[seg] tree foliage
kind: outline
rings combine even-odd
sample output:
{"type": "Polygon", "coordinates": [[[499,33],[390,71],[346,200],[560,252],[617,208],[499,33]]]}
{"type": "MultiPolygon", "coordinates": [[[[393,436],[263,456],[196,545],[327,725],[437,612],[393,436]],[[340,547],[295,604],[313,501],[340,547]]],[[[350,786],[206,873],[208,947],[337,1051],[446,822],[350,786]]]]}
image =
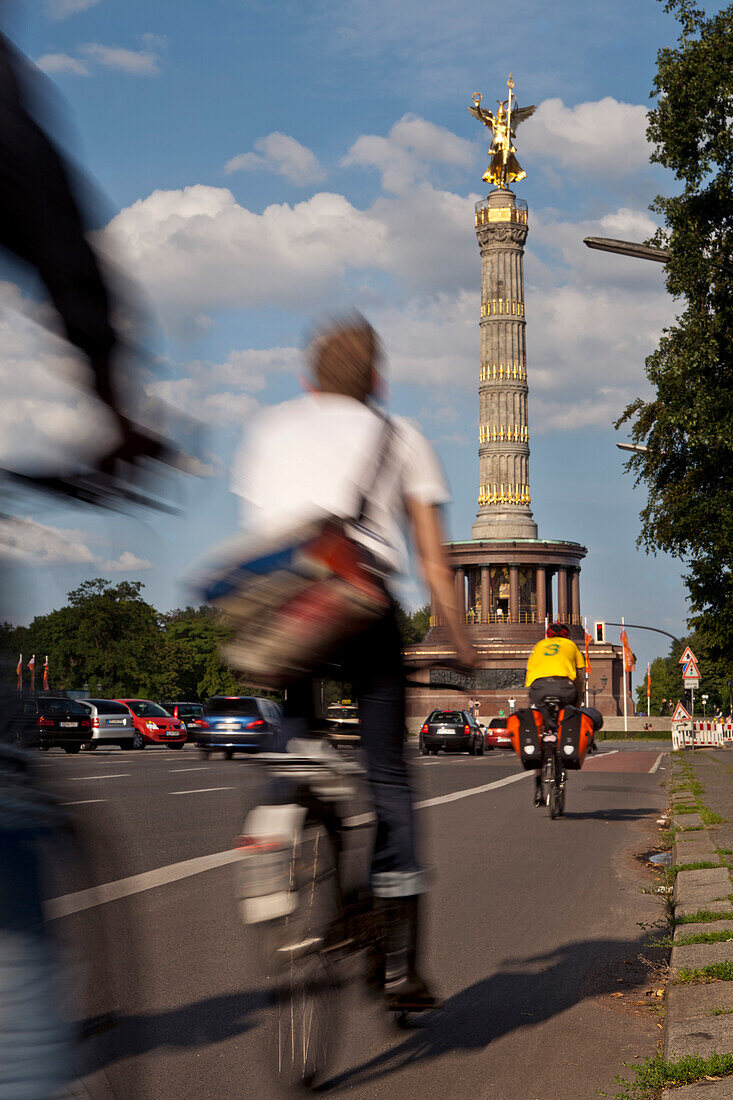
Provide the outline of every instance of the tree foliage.
{"type": "Polygon", "coordinates": [[[681,29],[677,45],[660,49],[653,93],[657,101],[649,116],[648,137],[656,148],[651,159],[671,170],[682,187],[676,195],[658,196],[651,208],[662,215],[665,223],[652,242],[671,250],[666,272],[668,290],[681,304],[675,324],[664,331],[657,350],[646,360],[646,372],[655,392],[652,398],[631,403],[617,425],[630,420],[633,440],[646,445],[646,452],[633,455],[627,465],[649,489],[639,542],[650,551],[664,550],[684,559],[693,618],[690,625],[704,627],[710,643],[720,652],[733,648],[733,244],[733,3],[709,18],[689,0],[668,0],[664,8],[676,16],[681,29]]]}
{"type": "MultiPolygon", "coordinates": [[[[659,715],[663,698],[671,704],[671,711],[679,700],[689,707],[690,701],[683,688],[682,667],[679,662],[685,647],[689,645],[698,659],[701,675],[700,687],[695,693],[695,716],[702,714],[702,693],[708,696],[707,713],[712,714],[718,706],[727,714],[730,709],[731,694],[733,690],[733,658],[729,655],[721,656],[715,640],[703,627],[688,636],[671,644],[668,656],[657,658],[651,665],[651,715],[659,715]]],[[[636,689],[637,707],[639,713],[645,714],[647,709],[646,686],[646,675],[636,689]]]]}

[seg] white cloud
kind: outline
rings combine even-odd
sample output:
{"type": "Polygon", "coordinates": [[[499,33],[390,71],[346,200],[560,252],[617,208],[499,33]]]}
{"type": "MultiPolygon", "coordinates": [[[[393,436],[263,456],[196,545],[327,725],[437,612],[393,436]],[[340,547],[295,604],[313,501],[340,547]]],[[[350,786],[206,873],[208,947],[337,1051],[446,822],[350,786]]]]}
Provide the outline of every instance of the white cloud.
{"type": "Polygon", "coordinates": [[[36,64],[41,70],[50,75],[70,75],[89,76],[88,66],[75,58],[63,53],[47,53],[37,59],[36,64]]]}
{"type": "Polygon", "coordinates": [[[520,157],[531,158],[575,172],[596,176],[619,176],[637,171],[648,164],[651,148],[646,138],[647,111],[644,106],[620,102],[608,96],[600,100],[582,103],[567,108],[560,98],[547,99],[541,103],[533,116],[522,125],[518,141],[520,157]]]}
{"type": "Polygon", "coordinates": [[[274,132],[255,141],[254,147],[257,151],[238,155],[230,159],[225,166],[224,170],[228,175],[235,171],[265,169],[281,175],[291,183],[305,185],[321,181],[325,178],[325,172],[314,153],[291,136],[280,132],[274,132]]]}
{"type": "Polygon", "coordinates": [[[0,559],[5,558],[36,566],[83,565],[109,572],[134,572],[152,567],[152,562],[137,557],[130,551],[123,551],[116,559],[106,560],[91,548],[95,545],[104,544],[106,540],[98,535],[79,529],[68,529],[40,523],[32,519],[13,518],[0,520],[0,559]]]}
{"type": "Polygon", "coordinates": [[[102,0],[46,0],[44,7],[47,14],[50,18],[57,21],[61,21],[96,6],[102,0]]]}
{"type": "Polygon", "coordinates": [[[159,40],[150,36],[145,36],[149,43],[141,50],[136,51],[120,47],[113,47],[98,43],[87,43],[79,47],[80,52],[90,61],[103,67],[139,76],[157,76],[160,72],[160,56],[155,47],[159,40]]]}
{"type": "Polygon", "coordinates": [[[426,177],[431,163],[470,167],[475,159],[476,152],[472,143],[435,124],[409,113],[393,125],[386,138],[378,135],[363,135],[357,139],[341,162],[343,167],[373,167],[381,173],[383,190],[399,194],[412,187],[417,179],[426,177]]]}
{"type": "Polygon", "coordinates": [[[152,568],[152,564],[149,560],[139,558],[130,551],[124,551],[115,559],[100,563],[100,567],[103,571],[110,572],[135,572],[152,568]]]}

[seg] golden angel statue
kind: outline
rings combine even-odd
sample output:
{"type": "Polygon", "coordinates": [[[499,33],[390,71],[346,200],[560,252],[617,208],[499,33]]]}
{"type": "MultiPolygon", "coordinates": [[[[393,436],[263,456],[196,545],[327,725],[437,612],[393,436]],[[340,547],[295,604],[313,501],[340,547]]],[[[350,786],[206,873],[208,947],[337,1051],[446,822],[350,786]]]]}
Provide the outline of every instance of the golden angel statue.
{"type": "Polygon", "coordinates": [[[536,106],[520,108],[513,93],[514,83],[512,73],[507,82],[509,92],[508,99],[500,103],[496,116],[489,110],[483,109],[480,105],[482,98],[481,93],[474,93],[473,98],[473,106],[468,107],[469,112],[492,130],[492,142],[489,150],[491,161],[488,169],[482,179],[504,189],[509,183],[521,181],[526,177],[526,172],[522,169],[515,156],[516,149],[513,143],[516,127],[535,112],[536,106]]]}

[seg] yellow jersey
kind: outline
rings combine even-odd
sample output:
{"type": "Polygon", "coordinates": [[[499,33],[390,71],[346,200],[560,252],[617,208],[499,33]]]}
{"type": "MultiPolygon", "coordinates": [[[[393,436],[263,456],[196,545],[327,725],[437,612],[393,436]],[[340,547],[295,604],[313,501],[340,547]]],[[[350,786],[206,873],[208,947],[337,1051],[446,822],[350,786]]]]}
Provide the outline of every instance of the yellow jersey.
{"type": "Polygon", "coordinates": [[[559,637],[548,637],[537,643],[533,649],[527,664],[525,686],[529,687],[537,678],[548,677],[566,677],[572,680],[577,679],[577,670],[584,668],[585,662],[583,656],[575,644],[570,639],[559,637]]]}

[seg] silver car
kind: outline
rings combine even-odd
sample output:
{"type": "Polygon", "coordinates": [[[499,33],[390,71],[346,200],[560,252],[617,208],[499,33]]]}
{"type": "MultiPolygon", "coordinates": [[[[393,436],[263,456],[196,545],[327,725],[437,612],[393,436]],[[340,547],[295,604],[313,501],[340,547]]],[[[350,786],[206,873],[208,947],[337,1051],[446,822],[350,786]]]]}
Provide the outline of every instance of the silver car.
{"type": "Polygon", "coordinates": [[[132,717],[127,707],[117,701],[100,699],[86,699],[79,702],[90,712],[92,720],[92,740],[84,743],[83,747],[91,751],[99,746],[118,745],[123,749],[132,749],[134,742],[134,727],[132,717]]]}

